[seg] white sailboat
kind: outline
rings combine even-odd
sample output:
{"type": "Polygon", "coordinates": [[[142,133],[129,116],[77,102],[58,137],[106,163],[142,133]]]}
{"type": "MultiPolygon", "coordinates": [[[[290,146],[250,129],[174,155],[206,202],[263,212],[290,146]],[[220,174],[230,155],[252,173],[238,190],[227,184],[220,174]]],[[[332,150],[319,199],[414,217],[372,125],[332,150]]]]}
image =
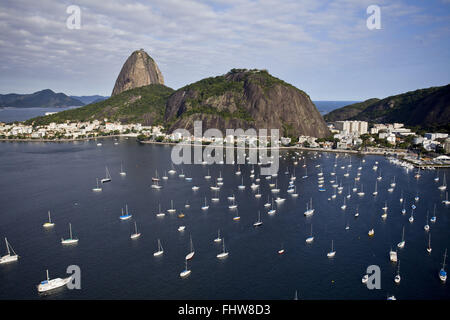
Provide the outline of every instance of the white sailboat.
{"type": "Polygon", "coordinates": [[[431,253],[432,250],[431,245],[431,233],[429,233],[428,245],[427,249],[426,249],[428,253],[431,253]]]}
{"type": "Polygon", "coordinates": [[[344,201],[342,206],[341,207],[342,210],[345,210],[347,206],[346,203],[346,198],[343,198],[344,201]]]}
{"type": "Polygon", "coordinates": [[[223,251],[215,256],[219,259],[223,259],[229,256],[227,255],[230,254],[226,251],[225,247],[225,244],[224,239],[222,239],[223,249],[223,251]]]}
{"type": "Polygon", "coordinates": [[[140,237],[141,233],[138,233],[137,230],[137,225],[135,220],[135,233],[131,234],[130,238],[132,239],[136,239],[140,237]]]}
{"type": "Polygon", "coordinates": [[[192,259],[195,253],[193,246],[192,237],[191,235],[190,237],[190,252],[186,255],[185,259],[188,260],[192,259]]]}
{"type": "Polygon", "coordinates": [[[95,192],[99,192],[103,190],[101,189],[103,188],[99,187],[99,182],[97,177],[96,180],[96,187],[91,189],[95,192]]]}
{"type": "Polygon", "coordinates": [[[258,211],[258,220],[252,225],[255,227],[260,226],[264,223],[261,221],[260,211],[258,211]]]}
{"type": "Polygon", "coordinates": [[[408,220],[411,224],[412,223],[414,222],[414,209],[412,209],[411,214],[411,215],[408,220]]]}
{"type": "Polygon", "coordinates": [[[19,257],[14,250],[7,240],[6,236],[5,238],[5,242],[7,251],[7,254],[1,257],[0,258],[0,264],[4,264],[12,262],[17,261],[19,257]],[[10,253],[12,252],[13,254],[10,253]]]}
{"type": "Polygon", "coordinates": [[[107,167],[105,167],[106,171],[106,175],[105,178],[101,179],[101,183],[111,182],[109,181],[111,181],[111,177],[109,171],[107,167]]]}
{"type": "Polygon", "coordinates": [[[72,236],[71,222],[70,224],[69,222],[69,226],[70,236],[68,239],[63,239],[62,237],[61,242],[63,244],[74,244],[78,243],[78,239],[74,239],[72,236]]]}
{"type": "Polygon", "coordinates": [[[164,217],[165,215],[164,211],[163,213],[161,209],[161,204],[159,204],[159,210],[157,214],[155,215],[158,217],[164,217]]]}
{"type": "Polygon", "coordinates": [[[48,210],[48,222],[45,222],[43,225],[43,227],[48,228],[53,227],[55,225],[51,220],[50,210],[49,212],[48,210]]]}
{"type": "Polygon", "coordinates": [[[401,280],[400,273],[399,275],[400,263],[400,259],[398,262],[398,267],[397,274],[394,279],[394,282],[397,284],[399,284],[401,280]]]}
{"type": "Polygon", "coordinates": [[[126,174],[127,173],[123,171],[123,166],[121,162],[121,169],[119,173],[121,176],[125,176],[126,174]]]}
{"type": "Polygon", "coordinates": [[[424,229],[425,231],[429,231],[430,227],[428,224],[428,218],[429,212],[427,209],[426,225],[425,223],[424,229]]]}
{"type": "Polygon", "coordinates": [[[217,243],[222,241],[222,238],[220,236],[220,230],[219,228],[217,238],[213,239],[215,240],[213,241],[217,243]]]}
{"type": "Polygon", "coordinates": [[[187,265],[187,261],[185,258],[185,269],[180,273],[180,277],[183,278],[184,278],[190,275],[191,274],[191,270],[188,269],[187,265]]]}
{"type": "Polygon", "coordinates": [[[327,257],[329,258],[333,258],[334,257],[336,252],[333,247],[333,242],[334,242],[332,239],[331,250],[331,251],[327,253],[327,257]]]}
{"type": "Polygon", "coordinates": [[[240,219],[240,217],[238,213],[238,211],[236,208],[236,214],[233,218],[234,221],[239,221],[240,219]]]}
{"type": "Polygon", "coordinates": [[[448,205],[450,204],[450,200],[448,198],[448,192],[446,192],[446,199],[442,201],[443,204],[448,205]]]}
{"type": "Polygon", "coordinates": [[[42,281],[38,284],[37,289],[39,293],[50,291],[61,287],[65,285],[71,281],[72,277],[72,276],[65,278],[60,278],[50,279],[49,277],[48,268],[46,271],[47,279],[43,281],[42,281]]]}
{"type": "Polygon", "coordinates": [[[377,188],[377,181],[375,181],[375,192],[374,190],[373,194],[375,197],[378,193],[377,188]]]}
{"type": "Polygon", "coordinates": [[[358,212],[359,206],[359,204],[356,209],[356,212],[354,216],[357,217],[359,216],[359,210],[358,212]]]}
{"type": "Polygon", "coordinates": [[[312,231],[312,223],[311,225],[311,232],[309,237],[307,238],[306,238],[305,242],[308,243],[312,243],[314,241],[314,237],[312,231]]]}
{"type": "Polygon", "coordinates": [[[436,203],[434,206],[433,216],[430,218],[430,222],[435,223],[437,219],[436,214],[436,203]]]}
{"type": "Polygon", "coordinates": [[[173,200],[171,200],[171,208],[166,211],[169,213],[175,213],[176,211],[176,210],[173,205],[173,200]]]}
{"type": "Polygon", "coordinates": [[[358,196],[364,196],[365,192],[364,194],[363,187],[363,186],[361,183],[361,188],[360,192],[357,193],[358,196]]]}
{"type": "Polygon", "coordinates": [[[241,185],[238,186],[239,191],[240,190],[244,190],[245,188],[245,186],[243,182],[243,176],[242,179],[241,185]]]}
{"type": "Polygon", "coordinates": [[[156,257],[162,255],[164,251],[163,252],[163,247],[162,247],[160,239],[157,240],[158,244],[158,250],[152,254],[156,257]]]}
{"type": "Polygon", "coordinates": [[[211,177],[209,169],[208,168],[208,173],[204,178],[207,180],[211,179],[211,177]]]}
{"type": "Polygon", "coordinates": [[[446,178],[445,173],[444,171],[443,184],[437,188],[441,191],[442,191],[446,190],[447,186],[446,185],[446,178]]]}
{"type": "Polygon", "coordinates": [[[308,203],[307,202],[307,207],[305,212],[304,213],[305,216],[309,216],[313,214],[315,210],[312,205],[312,198],[310,198],[310,207],[308,207],[308,203]]]}
{"type": "Polygon", "coordinates": [[[447,272],[445,270],[445,262],[446,258],[447,248],[445,250],[443,262],[442,267],[439,272],[439,277],[442,282],[446,282],[447,278],[447,272]]]}
{"type": "Polygon", "coordinates": [[[404,232],[405,228],[403,226],[402,237],[402,241],[397,244],[397,247],[400,248],[404,248],[405,244],[404,236],[404,232]]]}
{"type": "Polygon", "coordinates": [[[236,204],[234,199],[235,199],[233,194],[233,197],[228,197],[228,199],[232,199],[231,201],[233,202],[227,207],[232,210],[233,210],[237,208],[237,204],[236,204]]]}
{"type": "Polygon", "coordinates": [[[204,206],[201,207],[202,210],[206,211],[209,207],[209,205],[207,205],[207,201],[205,196],[205,202],[204,206]]]}
{"type": "Polygon", "coordinates": [[[133,215],[129,214],[127,204],[126,207],[126,211],[124,214],[123,209],[122,207],[122,212],[120,216],[119,215],[120,220],[127,220],[131,218],[132,216],[133,215]]]}

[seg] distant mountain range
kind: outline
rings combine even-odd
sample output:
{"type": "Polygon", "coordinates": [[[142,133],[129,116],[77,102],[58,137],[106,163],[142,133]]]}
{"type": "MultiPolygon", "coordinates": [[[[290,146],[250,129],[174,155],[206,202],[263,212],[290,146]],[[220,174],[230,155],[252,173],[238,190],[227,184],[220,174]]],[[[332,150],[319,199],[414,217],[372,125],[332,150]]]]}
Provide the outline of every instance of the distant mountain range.
{"type": "Polygon", "coordinates": [[[81,106],[95,102],[99,102],[109,97],[99,96],[101,95],[85,96],[69,96],[63,93],[56,93],[49,89],[43,89],[45,90],[38,91],[31,94],[17,94],[13,93],[9,94],[0,94],[0,107],[30,108],[51,108],[58,107],[81,106]]]}
{"type": "Polygon", "coordinates": [[[63,93],[56,93],[48,88],[44,90],[38,91],[31,94],[17,94],[13,93],[0,95],[0,106],[3,107],[29,108],[36,107],[59,107],[78,106],[82,106],[85,104],[79,100],[73,98],[68,96],[63,93]]]}
{"type": "Polygon", "coordinates": [[[329,113],[324,116],[325,121],[330,122],[342,120],[361,120],[373,123],[392,123],[394,122],[403,123],[408,126],[421,128],[429,130],[439,130],[450,131],[450,83],[449,85],[438,87],[433,87],[412,91],[382,99],[373,98],[365,101],[349,105],[335,110],[329,113]]]}
{"type": "Polygon", "coordinates": [[[107,96],[93,95],[89,96],[70,96],[70,97],[80,101],[85,105],[102,101],[110,97],[107,96]]]}

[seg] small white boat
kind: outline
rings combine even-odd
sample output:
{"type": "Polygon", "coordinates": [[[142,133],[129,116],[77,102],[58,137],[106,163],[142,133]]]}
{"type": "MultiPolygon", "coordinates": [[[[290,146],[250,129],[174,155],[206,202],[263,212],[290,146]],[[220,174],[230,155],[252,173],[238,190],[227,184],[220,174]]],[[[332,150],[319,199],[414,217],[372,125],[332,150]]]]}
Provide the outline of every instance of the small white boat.
{"type": "Polygon", "coordinates": [[[137,228],[136,221],[135,222],[135,233],[131,234],[130,238],[132,239],[136,239],[140,237],[141,235],[142,234],[137,232],[137,228]]]}
{"type": "Polygon", "coordinates": [[[345,210],[347,206],[346,204],[346,200],[345,202],[346,198],[344,198],[344,201],[342,206],[341,207],[342,210],[345,210]]]}
{"type": "Polygon", "coordinates": [[[185,278],[191,274],[191,270],[188,269],[187,264],[187,260],[185,260],[185,269],[180,273],[180,277],[183,278],[185,278]]]}
{"type": "Polygon", "coordinates": [[[59,288],[65,285],[71,281],[72,277],[72,276],[65,278],[60,278],[50,279],[49,276],[48,270],[46,270],[47,278],[46,280],[42,281],[38,284],[37,289],[39,293],[46,292],[59,288]]]}
{"type": "Polygon", "coordinates": [[[5,238],[5,242],[7,251],[7,254],[1,257],[0,258],[0,264],[4,264],[17,261],[19,257],[15,252],[14,250],[7,240],[6,236],[5,238]],[[10,253],[12,252],[13,254],[10,253]]]}
{"type": "Polygon", "coordinates": [[[242,179],[241,185],[238,186],[238,189],[241,190],[245,189],[245,185],[243,183],[243,176],[242,179]]]}
{"type": "Polygon", "coordinates": [[[429,233],[429,236],[428,245],[427,249],[426,249],[428,253],[431,253],[432,250],[431,245],[431,233],[429,233]]]}
{"type": "Polygon", "coordinates": [[[377,188],[377,181],[375,181],[375,192],[374,190],[373,194],[375,197],[378,193],[377,188]]]}
{"type": "Polygon", "coordinates": [[[397,247],[400,248],[404,248],[405,244],[404,235],[404,230],[405,230],[403,226],[402,237],[402,241],[397,244],[397,247]]]}
{"type": "Polygon", "coordinates": [[[369,276],[367,274],[363,276],[362,281],[363,284],[366,284],[368,281],[369,276]]]}
{"type": "Polygon", "coordinates": [[[353,216],[358,217],[359,215],[359,211],[358,210],[359,206],[357,206],[355,215],[353,216]]]}
{"type": "Polygon", "coordinates": [[[186,255],[185,259],[188,260],[192,259],[195,253],[192,240],[192,238],[190,235],[190,252],[186,255]]]}
{"type": "Polygon", "coordinates": [[[194,186],[193,185],[192,190],[195,191],[199,190],[199,187],[198,186],[194,186]]]}
{"type": "Polygon", "coordinates": [[[304,213],[305,216],[309,216],[313,214],[315,210],[312,205],[312,198],[310,198],[310,207],[308,207],[308,203],[307,202],[306,211],[304,213]]]}
{"type": "Polygon", "coordinates": [[[74,239],[72,236],[71,222],[70,224],[69,222],[69,226],[70,236],[68,239],[63,239],[62,237],[61,242],[64,246],[64,244],[74,244],[78,243],[78,239],[74,239]]]}
{"type": "Polygon", "coordinates": [[[448,192],[446,192],[446,199],[441,202],[445,205],[450,205],[450,200],[448,198],[448,192]]]}
{"type": "Polygon", "coordinates": [[[133,215],[129,214],[127,204],[126,206],[126,210],[124,214],[123,209],[122,207],[122,212],[120,216],[119,215],[120,220],[127,220],[131,218],[132,216],[133,215]]]}
{"type": "Polygon", "coordinates": [[[364,196],[365,194],[363,191],[363,186],[361,183],[361,188],[360,192],[357,193],[358,196],[364,196]]]}
{"type": "Polygon", "coordinates": [[[277,197],[275,200],[276,203],[279,204],[283,203],[286,199],[285,198],[277,197]]]}
{"type": "Polygon", "coordinates": [[[185,230],[185,226],[179,226],[178,229],[179,232],[181,232],[185,230]]]}
{"type": "Polygon", "coordinates": [[[169,213],[175,213],[176,211],[176,210],[173,205],[173,200],[171,200],[171,208],[166,211],[169,213]]]}
{"type": "Polygon", "coordinates": [[[333,247],[333,242],[334,242],[332,239],[331,251],[327,253],[327,257],[329,258],[333,258],[334,257],[336,252],[333,247]]]}
{"type": "Polygon", "coordinates": [[[373,228],[369,230],[368,235],[368,236],[372,237],[374,234],[374,229],[373,228]]]}
{"type": "Polygon", "coordinates": [[[106,169],[106,174],[105,178],[101,179],[101,183],[111,182],[111,177],[109,171],[107,167],[105,167],[106,169]]]}
{"type": "Polygon", "coordinates": [[[424,227],[425,232],[426,231],[429,231],[430,227],[428,224],[428,217],[429,213],[427,209],[427,214],[426,223],[424,227]]]}
{"type": "Polygon", "coordinates": [[[445,250],[443,262],[442,267],[439,272],[439,277],[442,282],[446,282],[447,278],[447,272],[445,270],[445,262],[446,258],[447,248],[445,250]]]}
{"type": "Polygon", "coordinates": [[[443,184],[437,188],[441,191],[445,191],[447,187],[446,184],[446,180],[445,173],[444,171],[443,184]]]}
{"type": "Polygon", "coordinates": [[[223,249],[223,251],[215,256],[219,259],[222,259],[227,258],[229,253],[227,252],[225,248],[225,244],[224,239],[222,239],[223,249]]]}
{"type": "Polygon", "coordinates": [[[209,206],[208,204],[207,206],[206,196],[205,199],[205,205],[201,207],[201,210],[205,210],[204,211],[208,210],[209,206]]]}
{"type": "Polygon", "coordinates": [[[261,221],[260,211],[258,211],[258,220],[252,225],[255,227],[260,226],[264,223],[261,221]]]}
{"type": "Polygon", "coordinates": [[[312,223],[311,225],[311,232],[309,237],[307,238],[306,238],[305,242],[308,243],[312,243],[314,241],[314,237],[312,231],[312,223]]]}
{"type": "Polygon", "coordinates": [[[165,215],[165,214],[163,211],[162,213],[161,206],[159,203],[159,212],[155,215],[158,217],[164,217],[165,215]]]}
{"type": "Polygon", "coordinates": [[[179,178],[185,178],[185,173],[184,175],[183,169],[181,169],[181,173],[179,174],[179,178]]]}
{"type": "Polygon", "coordinates": [[[121,162],[121,171],[118,173],[122,176],[125,176],[126,174],[125,170],[124,172],[123,170],[123,166],[121,162]]]}
{"type": "Polygon", "coordinates": [[[213,241],[217,243],[222,241],[222,238],[220,236],[220,230],[219,228],[217,238],[213,239],[215,240],[213,241]]]}
{"type": "Polygon", "coordinates": [[[48,210],[48,222],[45,222],[43,225],[44,228],[49,228],[54,226],[55,225],[51,220],[50,210],[49,212],[48,210]]]}
{"type": "Polygon", "coordinates": [[[95,192],[99,192],[103,190],[101,189],[103,188],[99,187],[99,182],[97,177],[96,182],[97,186],[94,188],[91,189],[95,192]]]}
{"type": "Polygon", "coordinates": [[[398,267],[397,274],[394,279],[394,282],[397,284],[399,284],[401,280],[400,273],[399,275],[400,263],[400,259],[398,262],[398,267]]]}
{"type": "Polygon", "coordinates": [[[209,169],[208,168],[208,173],[204,178],[207,180],[211,179],[211,177],[209,169]]]}
{"type": "Polygon", "coordinates": [[[161,244],[160,239],[158,239],[158,250],[152,254],[156,257],[162,255],[164,251],[163,252],[163,248],[161,244]]]}

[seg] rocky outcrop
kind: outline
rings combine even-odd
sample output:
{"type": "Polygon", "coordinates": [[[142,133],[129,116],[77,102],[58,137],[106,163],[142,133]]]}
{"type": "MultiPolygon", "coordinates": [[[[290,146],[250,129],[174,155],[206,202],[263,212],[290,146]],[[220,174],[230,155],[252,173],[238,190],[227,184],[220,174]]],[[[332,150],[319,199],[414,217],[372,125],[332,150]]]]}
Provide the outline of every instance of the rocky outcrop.
{"type": "Polygon", "coordinates": [[[169,127],[169,132],[179,128],[184,128],[193,131],[193,122],[201,119],[203,129],[216,128],[222,130],[240,128],[244,129],[253,128],[279,129],[281,135],[290,136],[306,135],[317,137],[324,137],[329,135],[329,131],[322,117],[310,98],[306,93],[283,81],[272,76],[265,70],[234,69],[225,75],[206,79],[184,87],[178,90],[170,96],[166,107],[165,120],[169,127]]]}
{"type": "Polygon", "coordinates": [[[163,76],[156,63],[142,48],[141,50],[134,51],[126,61],[121,70],[116,80],[114,88],[111,97],[127,90],[152,84],[164,84],[163,76]]]}

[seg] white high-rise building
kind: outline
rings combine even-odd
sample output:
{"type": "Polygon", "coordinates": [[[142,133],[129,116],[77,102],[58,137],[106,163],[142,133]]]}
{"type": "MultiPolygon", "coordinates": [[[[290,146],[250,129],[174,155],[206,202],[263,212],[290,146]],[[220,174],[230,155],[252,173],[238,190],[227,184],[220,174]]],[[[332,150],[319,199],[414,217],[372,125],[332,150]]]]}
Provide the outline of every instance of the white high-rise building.
{"type": "Polygon", "coordinates": [[[368,131],[368,122],[364,121],[339,121],[335,122],[335,128],[342,132],[351,133],[366,134],[368,131]]]}

